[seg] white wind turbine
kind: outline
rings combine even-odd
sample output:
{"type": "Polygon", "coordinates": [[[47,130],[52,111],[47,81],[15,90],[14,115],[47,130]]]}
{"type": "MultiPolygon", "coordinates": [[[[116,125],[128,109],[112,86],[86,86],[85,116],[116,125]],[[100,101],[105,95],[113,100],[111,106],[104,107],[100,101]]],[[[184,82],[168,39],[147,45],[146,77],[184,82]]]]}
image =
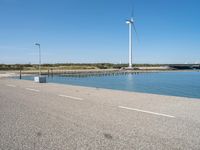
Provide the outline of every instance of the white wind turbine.
{"type": "Polygon", "coordinates": [[[126,24],[128,24],[129,28],[129,67],[128,68],[132,69],[132,61],[133,63],[132,57],[133,43],[132,39],[133,39],[132,27],[133,27],[137,37],[138,39],[138,36],[135,26],[134,22],[135,23],[133,19],[133,7],[132,9],[132,14],[130,19],[126,20],[126,24]]]}

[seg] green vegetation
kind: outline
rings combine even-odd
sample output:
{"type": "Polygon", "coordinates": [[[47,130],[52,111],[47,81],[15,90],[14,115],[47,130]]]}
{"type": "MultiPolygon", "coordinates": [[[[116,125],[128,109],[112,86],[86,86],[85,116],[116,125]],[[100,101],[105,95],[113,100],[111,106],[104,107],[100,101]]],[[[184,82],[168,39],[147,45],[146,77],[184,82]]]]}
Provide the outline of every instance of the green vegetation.
{"type": "Polygon", "coordinates": [[[24,66],[18,64],[12,65],[0,64],[0,70],[18,70],[22,69],[23,71],[23,67],[26,65],[22,65],[24,66]]]}
{"type": "MultiPolygon", "coordinates": [[[[57,70],[78,70],[95,69],[108,69],[119,68],[129,66],[127,65],[118,65],[106,63],[99,64],[99,63],[97,64],[43,64],[41,67],[42,70],[52,70],[50,69],[57,70]]],[[[10,65],[4,64],[0,64],[0,70],[21,70],[36,70],[38,69],[38,65],[34,64],[14,64],[10,65]]]]}
{"type": "MultiPolygon", "coordinates": [[[[41,67],[42,70],[52,70],[50,69],[57,70],[79,70],[96,69],[119,69],[123,68],[128,67],[128,64],[120,64],[102,63],[84,64],[71,64],[73,63],[66,64],[62,63],[64,64],[58,63],[60,64],[43,64],[41,67]]],[[[38,65],[36,64],[0,64],[0,70],[30,70],[35,71],[33,70],[38,70],[38,65]]],[[[190,68],[193,64],[184,65],[182,64],[174,64],[176,65],[170,64],[134,64],[134,67],[152,67],[169,66],[174,67],[178,69],[182,68],[182,69],[186,68],[190,68]]],[[[198,65],[197,67],[199,67],[198,65]]]]}

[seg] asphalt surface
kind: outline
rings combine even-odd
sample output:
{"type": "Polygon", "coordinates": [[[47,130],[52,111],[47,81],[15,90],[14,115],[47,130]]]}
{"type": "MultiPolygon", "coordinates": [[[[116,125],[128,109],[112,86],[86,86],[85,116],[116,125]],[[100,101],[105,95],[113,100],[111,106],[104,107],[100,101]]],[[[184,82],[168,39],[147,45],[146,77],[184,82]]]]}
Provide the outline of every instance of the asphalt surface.
{"type": "Polygon", "coordinates": [[[182,149],[189,150],[200,150],[200,99],[194,99],[138,93],[91,88],[75,86],[54,84],[39,84],[29,81],[24,81],[8,79],[0,79],[0,149],[3,150],[83,150],[93,150],[97,149],[104,150],[130,150],[149,150],[178,150],[182,149]]]}

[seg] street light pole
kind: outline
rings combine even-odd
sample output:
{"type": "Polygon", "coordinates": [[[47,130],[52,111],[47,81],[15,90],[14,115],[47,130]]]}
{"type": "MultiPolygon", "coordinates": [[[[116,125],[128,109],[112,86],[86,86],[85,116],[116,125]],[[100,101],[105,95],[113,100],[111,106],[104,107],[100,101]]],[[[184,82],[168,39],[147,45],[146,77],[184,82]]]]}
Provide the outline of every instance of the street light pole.
{"type": "Polygon", "coordinates": [[[34,77],[34,81],[38,83],[46,83],[46,77],[45,76],[41,76],[41,47],[39,43],[35,43],[36,47],[37,45],[39,49],[39,67],[38,65],[39,69],[39,76],[34,77]]]}
{"type": "Polygon", "coordinates": [[[39,76],[41,76],[41,48],[39,43],[35,43],[35,45],[39,47],[39,76]]]}

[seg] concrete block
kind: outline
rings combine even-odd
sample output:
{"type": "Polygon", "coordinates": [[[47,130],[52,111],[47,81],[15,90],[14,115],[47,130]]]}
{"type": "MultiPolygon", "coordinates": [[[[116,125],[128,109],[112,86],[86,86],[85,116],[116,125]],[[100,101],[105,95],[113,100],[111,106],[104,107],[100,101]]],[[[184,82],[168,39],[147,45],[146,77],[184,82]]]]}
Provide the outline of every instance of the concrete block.
{"type": "Polygon", "coordinates": [[[46,77],[44,76],[36,76],[35,78],[34,76],[34,81],[38,83],[46,83],[46,77]]]}

